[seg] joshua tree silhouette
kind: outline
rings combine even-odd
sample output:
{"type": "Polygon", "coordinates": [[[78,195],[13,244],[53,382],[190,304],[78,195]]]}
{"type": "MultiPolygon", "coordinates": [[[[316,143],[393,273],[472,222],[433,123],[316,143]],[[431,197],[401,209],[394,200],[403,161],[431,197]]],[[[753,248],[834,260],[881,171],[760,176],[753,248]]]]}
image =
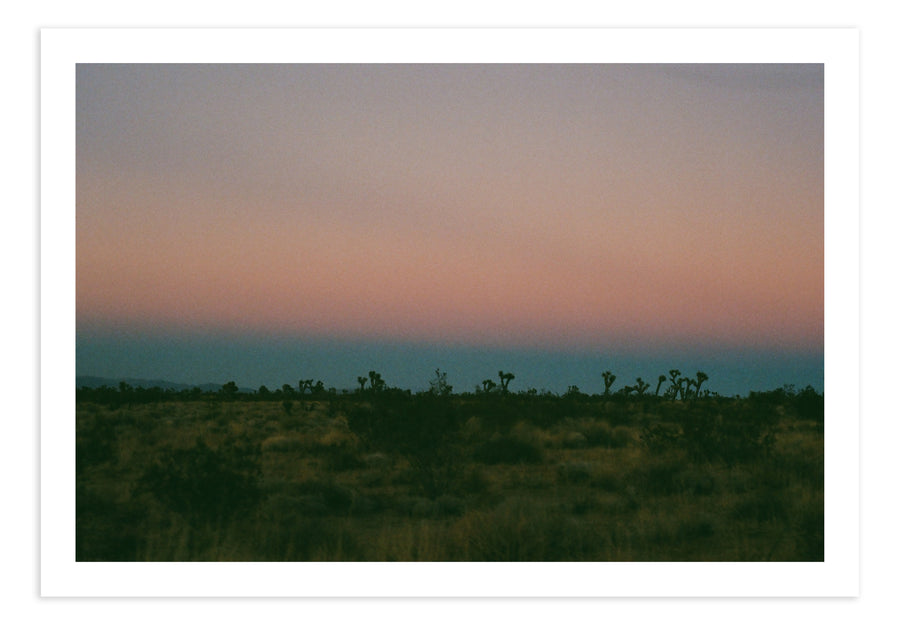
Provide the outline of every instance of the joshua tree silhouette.
{"type": "Polygon", "coordinates": [[[386,385],[381,375],[375,371],[370,371],[368,375],[369,375],[370,385],[370,390],[376,392],[383,391],[386,385]]]}
{"type": "Polygon", "coordinates": [[[638,396],[643,396],[645,392],[649,387],[649,384],[643,381],[641,377],[636,378],[636,385],[632,388],[637,392],[638,396]]]}
{"type": "Polygon", "coordinates": [[[658,382],[655,393],[655,396],[658,396],[660,388],[663,382],[665,382],[667,378],[665,375],[660,375],[658,378],[658,382]]]}
{"type": "Polygon", "coordinates": [[[677,368],[669,371],[669,377],[671,384],[670,388],[667,391],[667,396],[671,396],[672,399],[677,399],[678,395],[683,393],[683,378],[681,378],[681,372],[677,368]]]}
{"type": "Polygon", "coordinates": [[[498,374],[500,379],[501,387],[501,392],[504,394],[508,392],[508,386],[510,381],[515,378],[514,374],[510,373],[504,373],[501,369],[498,374]]]}
{"type": "Polygon", "coordinates": [[[608,396],[610,393],[610,389],[616,378],[616,376],[609,371],[602,372],[605,386],[604,395],[608,396]]]}
{"type": "Polygon", "coordinates": [[[708,376],[702,371],[698,371],[696,374],[696,381],[694,382],[695,388],[695,393],[697,397],[699,397],[700,391],[700,387],[702,383],[708,380],[708,376]]]}

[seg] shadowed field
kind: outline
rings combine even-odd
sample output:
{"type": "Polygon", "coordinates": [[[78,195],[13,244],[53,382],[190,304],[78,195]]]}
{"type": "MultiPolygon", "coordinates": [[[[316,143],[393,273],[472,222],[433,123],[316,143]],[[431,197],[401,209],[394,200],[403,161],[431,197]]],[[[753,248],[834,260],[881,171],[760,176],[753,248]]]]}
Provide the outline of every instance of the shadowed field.
{"type": "Polygon", "coordinates": [[[824,434],[821,396],[808,389],[751,394],[748,398],[697,397],[683,400],[651,396],[589,396],[573,391],[564,396],[490,392],[461,395],[379,388],[350,394],[316,393],[283,397],[221,393],[143,396],[121,392],[79,393],[77,405],[77,489],[76,554],[78,560],[187,561],[822,561],[824,557],[824,434]]]}

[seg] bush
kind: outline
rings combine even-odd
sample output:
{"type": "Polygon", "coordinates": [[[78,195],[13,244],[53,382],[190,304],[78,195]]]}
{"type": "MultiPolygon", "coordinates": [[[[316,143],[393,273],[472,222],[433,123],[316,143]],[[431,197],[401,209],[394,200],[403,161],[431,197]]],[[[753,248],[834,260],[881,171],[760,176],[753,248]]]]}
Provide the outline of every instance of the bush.
{"type": "Polygon", "coordinates": [[[365,467],[366,463],[355,451],[344,446],[328,446],[324,448],[324,460],[326,468],[333,471],[347,471],[359,469],[365,467]]]}
{"type": "Polygon", "coordinates": [[[100,413],[78,419],[76,429],[76,471],[80,473],[90,467],[106,463],[112,462],[116,459],[117,437],[114,417],[101,415],[100,413]]]}
{"type": "Polygon", "coordinates": [[[586,425],[582,428],[582,432],[590,446],[596,446],[607,447],[611,446],[612,434],[613,430],[609,423],[605,421],[596,421],[586,425]]]}
{"type": "Polygon", "coordinates": [[[299,495],[309,497],[321,503],[325,510],[331,513],[342,514],[349,512],[353,504],[354,498],[353,491],[330,480],[314,480],[297,484],[292,491],[299,495]]]}
{"type": "Polygon", "coordinates": [[[560,480],[565,483],[585,483],[589,481],[593,472],[593,468],[591,464],[586,462],[569,462],[558,465],[557,470],[557,474],[560,480]]]}
{"type": "Polygon", "coordinates": [[[540,447],[532,443],[508,436],[503,436],[488,441],[477,448],[474,453],[474,459],[485,464],[536,464],[543,461],[543,453],[540,447]]]}
{"type": "Polygon", "coordinates": [[[769,455],[774,445],[774,413],[763,411],[745,411],[739,414],[730,414],[726,417],[706,409],[696,407],[678,414],[678,423],[658,423],[645,427],[641,434],[641,441],[652,454],[663,454],[674,451],[684,451],[696,462],[722,462],[729,466],[739,463],[752,461],[769,455]]]}
{"type": "Polygon", "coordinates": [[[605,544],[604,539],[586,525],[581,524],[568,517],[560,510],[534,504],[530,501],[514,498],[504,501],[492,512],[470,514],[460,519],[455,527],[455,539],[457,543],[451,551],[457,554],[464,554],[465,559],[472,561],[564,561],[596,559],[597,554],[605,544]]]}
{"type": "Polygon", "coordinates": [[[362,404],[354,406],[349,412],[347,419],[350,430],[370,447],[405,457],[414,471],[416,482],[429,498],[446,493],[456,479],[460,468],[459,437],[461,422],[456,404],[451,399],[428,394],[413,397],[386,395],[374,398],[371,405],[362,404]]]}
{"type": "Polygon", "coordinates": [[[261,495],[259,483],[260,470],[258,445],[251,445],[245,437],[228,439],[218,450],[211,449],[199,437],[192,448],[168,450],[162,454],[162,458],[145,471],[138,483],[137,491],[150,493],[163,505],[186,518],[192,524],[199,525],[227,520],[237,514],[247,511],[256,505],[261,495]]]}
{"type": "Polygon", "coordinates": [[[698,409],[686,412],[682,418],[683,446],[696,461],[720,461],[729,466],[738,463],[752,461],[770,454],[774,444],[773,417],[766,416],[775,414],[767,411],[757,412],[746,412],[742,414],[731,414],[727,417],[708,411],[698,409]]]}
{"type": "Polygon", "coordinates": [[[624,425],[620,425],[613,428],[610,444],[611,447],[616,448],[622,448],[631,445],[633,441],[632,429],[624,425]]]}
{"type": "Polygon", "coordinates": [[[79,485],[76,491],[76,561],[128,561],[136,559],[139,542],[138,528],[144,516],[144,510],[132,502],[117,502],[107,495],[79,485]]]}
{"type": "Polygon", "coordinates": [[[798,393],[795,400],[798,416],[802,419],[814,420],[818,423],[824,423],[824,396],[817,393],[811,386],[808,386],[798,393]]]}

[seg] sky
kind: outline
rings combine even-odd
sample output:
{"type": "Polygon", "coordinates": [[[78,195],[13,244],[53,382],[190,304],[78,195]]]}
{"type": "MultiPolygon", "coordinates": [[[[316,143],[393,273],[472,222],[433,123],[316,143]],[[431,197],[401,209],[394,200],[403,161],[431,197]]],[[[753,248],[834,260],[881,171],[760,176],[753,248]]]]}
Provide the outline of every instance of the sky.
{"type": "Polygon", "coordinates": [[[603,390],[601,371],[612,369],[623,385],[638,376],[651,381],[672,368],[709,374],[709,388],[729,395],[793,385],[823,388],[824,318],[824,73],[822,65],[414,65],[179,65],[79,64],[76,71],[76,374],[152,378],[195,384],[232,380],[251,388],[313,378],[342,389],[375,368],[391,386],[425,388],[436,367],[445,370],[457,390],[469,390],[501,369],[517,373],[511,388],[603,390]]]}

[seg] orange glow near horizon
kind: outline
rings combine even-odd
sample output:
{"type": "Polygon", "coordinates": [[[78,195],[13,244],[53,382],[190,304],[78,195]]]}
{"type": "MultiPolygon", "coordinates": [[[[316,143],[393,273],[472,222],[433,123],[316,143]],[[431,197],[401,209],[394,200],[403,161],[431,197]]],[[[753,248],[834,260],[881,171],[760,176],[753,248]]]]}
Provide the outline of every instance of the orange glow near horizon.
{"type": "Polygon", "coordinates": [[[785,346],[820,349],[823,343],[824,281],[821,87],[812,68],[812,88],[796,89],[782,83],[761,92],[742,83],[739,68],[711,85],[675,71],[633,67],[315,67],[213,69],[79,66],[79,153],[77,225],[77,313],[79,323],[118,323],[460,343],[581,347],[611,343],[785,346]]]}

